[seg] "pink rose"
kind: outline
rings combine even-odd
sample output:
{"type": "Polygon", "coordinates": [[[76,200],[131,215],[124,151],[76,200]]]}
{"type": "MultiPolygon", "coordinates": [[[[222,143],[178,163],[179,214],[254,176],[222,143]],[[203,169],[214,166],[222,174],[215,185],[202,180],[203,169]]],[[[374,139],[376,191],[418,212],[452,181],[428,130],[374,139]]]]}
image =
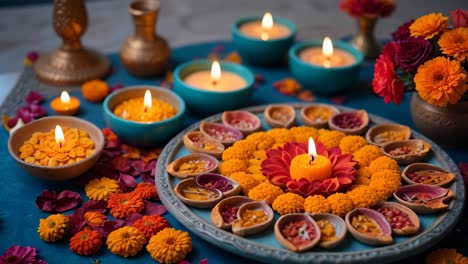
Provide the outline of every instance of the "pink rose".
{"type": "Polygon", "coordinates": [[[453,22],[454,28],[464,27],[468,27],[468,10],[463,10],[460,9],[450,12],[451,17],[453,22]]]}

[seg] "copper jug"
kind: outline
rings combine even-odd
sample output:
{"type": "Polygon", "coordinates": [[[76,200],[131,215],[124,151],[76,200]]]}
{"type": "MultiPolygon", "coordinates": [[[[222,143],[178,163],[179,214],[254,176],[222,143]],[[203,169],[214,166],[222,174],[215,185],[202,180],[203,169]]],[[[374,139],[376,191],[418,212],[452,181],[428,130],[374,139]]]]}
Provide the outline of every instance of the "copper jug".
{"type": "Polygon", "coordinates": [[[137,0],[130,3],[129,8],[129,13],[133,18],[133,22],[135,26],[135,30],[134,35],[128,38],[124,43],[120,53],[120,57],[125,67],[129,73],[141,77],[147,77],[162,74],[167,68],[170,57],[170,49],[167,41],[157,35],[155,31],[156,23],[160,8],[160,0],[137,0]]]}

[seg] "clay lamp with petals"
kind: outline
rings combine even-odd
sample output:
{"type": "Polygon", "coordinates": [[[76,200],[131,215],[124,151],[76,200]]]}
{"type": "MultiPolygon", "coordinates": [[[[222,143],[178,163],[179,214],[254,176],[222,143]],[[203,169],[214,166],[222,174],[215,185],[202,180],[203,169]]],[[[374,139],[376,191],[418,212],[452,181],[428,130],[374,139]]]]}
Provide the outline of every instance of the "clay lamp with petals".
{"type": "Polygon", "coordinates": [[[215,139],[206,135],[199,131],[190,131],[184,135],[183,140],[184,144],[187,149],[193,153],[202,153],[207,154],[216,158],[221,158],[222,154],[225,149],[224,145],[222,143],[215,139]]]}
{"type": "Polygon", "coordinates": [[[358,110],[356,111],[352,111],[339,113],[335,115],[329,119],[328,124],[330,129],[339,131],[344,133],[348,135],[359,135],[365,132],[369,122],[368,113],[364,110],[358,110]]]}
{"type": "Polygon", "coordinates": [[[232,232],[239,236],[246,236],[255,234],[260,233],[266,230],[271,224],[273,220],[274,216],[273,210],[271,208],[265,201],[256,201],[241,205],[237,213],[237,219],[232,224],[232,232]]]}
{"type": "Polygon", "coordinates": [[[260,130],[261,128],[261,120],[255,115],[247,111],[238,110],[236,111],[225,111],[222,116],[222,121],[224,125],[240,130],[244,135],[247,135],[260,130]]]}
{"type": "Polygon", "coordinates": [[[198,175],[215,171],[219,165],[219,161],[215,158],[209,155],[201,153],[194,153],[182,157],[175,160],[168,165],[166,169],[168,173],[175,177],[182,179],[198,176],[198,175]]]}
{"type": "Polygon", "coordinates": [[[335,247],[341,243],[345,238],[347,233],[347,229],[345,221],[340,217],[336,215],[328,213],[315,213],[311,215],[317,223],[321,231],[321,238],[319,244],[319,246],[323,248],[330,249],[335,247]]]}
{"type": "Polygon", "coordinates": [[[321,232],[319,227],[315,220],[308,214],[304,213],[294,213],[292,214],[287,214],[282,216],[276,221],[274,230],[276,239],[286,248],[292,251],[297,252],[301,252],[306,251],[312,248],[319,243],[321,236],[321,232]]]}
{"type": "Polygon", "coordinates": [[[200,175],[196,177],[196,183],[200,186],[217,189],[223,193],[223,197],[228,197],[236,195],[241,191],[241,187],[239,183],[227,177],[223,176],[219,174],[211,173],[206,173],[200,175]]]}
{"type": "Polygon", "coordinates": [[[451,190],[443,188],[438,186],[423,184],[416,184],[404,186],[399,189],[393,194],[396,200],[400,203],[406,206],[414,211],[418,213],[425,214],[433,213],[447,210],[449,206],[446,202],[450,201],[453,198],[454,194],[451,190]]]}
{"type": "Polygon", "coordinates": [[[211,137],[217,140],[222,143],[226,147],[227,147],[244,138],[243,133],[239,130],[235,128],[221,124],[208,122],[203,121],[200,125],[200,131],[207,136],[211,137]]]}
{"type": "Polygon", "coordinates": [[[218,189],[201,186],[197,184],[194,178],[189,178],[179,182],[174,189],[174,192],[179,199],[184,203],[193,207],[200,208],[210,208],[217,204],[222,198],[222,192],[218,189]]]}
{"type": "Polygon", "coordinates": [[[454,180],[456,176],[455,173],[451,173],[437,166],[427,163],[413,163],[405,168],[402,172],[402,179],[408,184],[426,184],[438,186],[442,187],[447,186],[454,180]]]}
{"type": "Polygon", "coordinates": [[[345,218],[345,221],[352,236],[363,243],[370,245],[385,245],[393,243],[392,233],[392,229],[390,225],[384,216],[380,213],[374,210],[369,209],[365,208],[356,208],[348,213],[345,218]]]}
{"type": "Polygon", "coordinates": [[[291,127],[295,124],[295,120],[296,114],[294,109],[292,106],[284,104],[279,104],[275,105],[270,105],[264,109],[264,117],[267,124],[273,128],[287,128],[291,127]]]}
{"type": "Polygon", "coordinates": [[[382,202],[374,208],[384,216],[391,225],[393,234],[403,236],[410,235],[414,234],[418,232],[420,228],[420,223],[419,218],[416,213],[407,207],[401,204],[392,202],[382,202]]]}
{"type": "Polygon", "coordinates": [[[237,213],[241,205],[255,201],[250,198],[245,196],[232,196],[222,200],[212,209],[211,216],[212,221],[214,225],[222,229],[230,229],[234,221],[238,219],[237,213]]]}

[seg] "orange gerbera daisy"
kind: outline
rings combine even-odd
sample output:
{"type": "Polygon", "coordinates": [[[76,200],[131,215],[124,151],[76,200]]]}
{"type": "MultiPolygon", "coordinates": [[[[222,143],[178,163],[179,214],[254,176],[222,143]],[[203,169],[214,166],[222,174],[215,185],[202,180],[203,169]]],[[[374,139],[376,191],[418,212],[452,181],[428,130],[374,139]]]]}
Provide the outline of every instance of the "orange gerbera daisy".
{"type": "Polygon", "coordinates": [[[468,28],[464,27],[460,27],[455,29],[444,32],[440,38],[438,44],[442,52],[447,55],[453,57],[461,62],[468,61],[468,28]]]}
{"type": "Polygon", "coordinates": [[[131,214],[140,212],[144,207],[144,202],[142,198],[134,193],[125,193],[121,194],[114,194],[109,197],[107,208],[109,208],[112,215],[117,218],[125,218],[131,215],[131,214]]]}
{"type": "Polygon", "coordinates": [[[145,234],[145,238],[148,240],[154,235],[165,228],[170,227],[171,227],[169,222],[165,218],[158,215],[151,215],[149,216],[144,216],[140,219],[136,221],[133,225],[135,227],[141,231],[145,234]]]}
{"type": "Polygon", "coordinates": [[[85,256],[93,254],[97,252],[101,248],[102,244],[102,237],[98,231],[87,228],[75,234],[70,240],[70,249],[74,252],[80,255],[85,255],[85,256]]]}
{"type": "Polygon", "coordinates": [[[468,88],[467,80],[468,78],[467,73],[461,65],[459,61],[450,59],[445,57],[436,57],[434,60],[430,60],[419,66],[418,71],[414,78],[416,89],[421,97],[428,102],[433,105],[441,107],[445,107],[448,103],[453,104],[457,103],[468,88]]]}
{"type": "Polygon", "coordinates": [[[134,191],[134,193],[141,197],[143,199],[157,199],[158,196],[156,188],[154,184],[147,183],[143,182],[140,182],[136,187],[134,191]]]}
{"type": "Polygon", "coordinates": [[[435,250],[428,255],[426,259],[426,263],[429,264],[442,264],[457,263],[464,264],[468,263],[468,258],[457,252],[456,249],[440,248],[435,250]]]}
{"type": "Polygon", "coordinates": [[[449,25],[447,16],[444,16],[440,13],[432,13],[420,17],[413,22],[410,26],[410,30],[411,36],[416,37],[422,37],[427,40],[431,39],[438,34],[448,28],[449,25]]]}

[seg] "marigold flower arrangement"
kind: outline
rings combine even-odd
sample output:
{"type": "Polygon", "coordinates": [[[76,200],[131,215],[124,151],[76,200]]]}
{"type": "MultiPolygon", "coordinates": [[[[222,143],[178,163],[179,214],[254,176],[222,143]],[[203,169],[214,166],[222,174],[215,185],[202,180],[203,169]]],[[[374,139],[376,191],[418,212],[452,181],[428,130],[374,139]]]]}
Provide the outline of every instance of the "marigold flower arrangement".
{"type": "Polygon", "coordinates": [[[453,26],[449,26],[449,17],[439,13],[433,13],[422,16],[401,26],[392,34],[393,40],[385,45],[383,50],[376,62],[372,84],[375,93],[384,98],[385,103],[392,101],[397,104],[401,102],[405,90],[416,90],[419,96],[428,103],[438,107],[445,107],[449,104],[456,104],[464,95],[468,87],[468,76],[467,72],[468,62],[468,10],[458,10],[451,13],[453,26]]]}

